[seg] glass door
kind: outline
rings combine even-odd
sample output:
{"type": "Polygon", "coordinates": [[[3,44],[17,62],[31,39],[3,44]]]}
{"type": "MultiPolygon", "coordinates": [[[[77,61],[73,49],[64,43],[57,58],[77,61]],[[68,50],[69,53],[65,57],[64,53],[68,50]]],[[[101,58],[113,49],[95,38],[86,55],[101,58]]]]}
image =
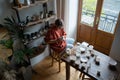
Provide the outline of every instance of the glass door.
{"type": "Polygon", "coordinates": [[[98,20],[95,21],[98,22],[97,26],[97,30],[95,40],[94,42],[96,43],[94,44],[96,49],[108,55],[109,55],[111,48],[114,37],[115,30],[117,26],[119,13],[119,9],[120,5],[118,4],[120,4],[120,0],[99,0],[99,3],[101,3],[101,7],[100,5],[101,9],[98,17],[98,20]]]}
{"type": "Polygon", "coordinates": [[[94,45],[95,49],[96,49],[108,55],[110,51],[112,43],[114,38],[114,34],[117,26],[120,8],[120,0],[78,0],[80,1],[79,6],[79,16],[78,23],[77,36],[77,40],[81,42],[84,41],[85,41],[93,45],[94,45]]]}
{"type": "Polygon", "coordinates": [[[98,26],[98,30],[99,30],[113,34],[114,34],[117,22],[117,21],[119,14],[120,8],[119,10],[120,6],[120,0],[104,0],[103,3],[102,10],[100,16],[99,25],[98,26]]]}
{"type": "Polygon", "coordinates": [[[82,9],[81,20],[81,24],[84,24],[89,26],[92,27],[94,26],[95,15],[96,11],[97,0],[83,0],[82,3],[82,9]]]}
{"type": "Polygon", "coordinates": [[[95,25],[96,12],[97,8],[96,10],[97,6],[97,4],[98,0],[79,0],[79,15],[78,24],[78,28],[77,35],[78,33],[77,38],[77,40],[81,42],[85,41],[89,43],[92,43],[92,38],[90,38],[94,36],[93,33],[93,29],[95,28],[94,24],[95,25]]]}

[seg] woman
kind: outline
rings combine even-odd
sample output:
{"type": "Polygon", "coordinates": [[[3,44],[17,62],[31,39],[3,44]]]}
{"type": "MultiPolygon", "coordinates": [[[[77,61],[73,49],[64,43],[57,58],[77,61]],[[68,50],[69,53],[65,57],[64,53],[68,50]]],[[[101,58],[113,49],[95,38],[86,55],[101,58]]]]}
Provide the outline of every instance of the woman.
{"type": "Polygon", "coordinates": [[[66,39],[66,34],[63,28],[63,23],[61,19],[57,19],[54,24],[52,24],[50,29],[48,31],[45,37],[45,42],[49,44],[51,49],[55,51],[56,52],[60,53],[66,48],[66,44],[65,37],[66,39]]]}

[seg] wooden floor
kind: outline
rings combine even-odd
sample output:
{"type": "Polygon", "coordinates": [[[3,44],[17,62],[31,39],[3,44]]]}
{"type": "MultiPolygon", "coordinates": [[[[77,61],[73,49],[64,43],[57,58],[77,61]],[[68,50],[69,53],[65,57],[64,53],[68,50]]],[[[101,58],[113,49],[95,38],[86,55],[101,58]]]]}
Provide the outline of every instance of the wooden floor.
{"type": "MultiPolygon", "coordinates": [[[[58,72],[59,68],[58,70],[58,63],[56,62],[55,61],[53,66],[51,66],[51,57],[48,57],[42,61],[36,65],[35,64],[34,69],[37,73],[38,74],[33,74],[32,79],[33,80],[65,80],[66,79],[65,70],[65,64],[63,61],[61,64],[61,72],[58,72]]],[[[71,67],[71,78],[70,76],[71,79],[69,80],[80,80],[79,77],[80,72],[77,71],[71,67]]]]}

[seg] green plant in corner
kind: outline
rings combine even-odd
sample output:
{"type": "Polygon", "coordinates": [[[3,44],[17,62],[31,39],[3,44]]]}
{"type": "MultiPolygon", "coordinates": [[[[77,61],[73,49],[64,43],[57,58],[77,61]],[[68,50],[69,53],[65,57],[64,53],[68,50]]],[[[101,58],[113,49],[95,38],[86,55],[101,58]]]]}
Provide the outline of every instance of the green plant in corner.
{"type": "Polygon", "coordinates": [[[1,44],[7,48],[14,50],[11,48],[13,48],[12,46],[13,44],[13,40],[11,39],[7,39],[9,40],[0,40],[0,44],[1,44]]]}
{"type": "Polygon", "coordinates": [[[5,20],[3,27],[7,29],[11,37],[16,40],[17,39],[23,39],[23,30],[20,29],[20,27],[19,23],[15,21],[15,20],[11,15],[11,18],[7,17],[8,18],[4,18],[4,22],[5,20]]]}
{"type": "Polygon", "coordinates": [[[33,49],[25,47],[23,41],[22,42],[23,38],[23,30],[21,28],[20,24],[16,21],[15,20],[12,16],[10,18],[8,17],[4,19],[5,23],[4,21],[4,25],[2,25],[3,27],[7,29],[11,38],[11,41],[10,42],[8,41],[8,42],[3,40],[2,42],[1,40],[1,44],[4,44],[6,47],[13,48],[13,55],[15,58],[15,62],[16,60],[17,64],[22,65],[25,63],[28,64],[29,62],[29,56],[33,53],[33,49]],[[10,46],[10,44],[12,44],[14,45],[12,45],[10,46]],[[9,46],[8,43],[10,43],[9,46]],[[13,39],[13,42],[11,42],[12,41],[13,39]]]}
{"type": "Polygon", "coordinates": [[[23,64],[24,66],[25,63],[29,64],[29,62],[28,57],[32,55],[33,53],[33,49],[31,48],[27,48],[23,49],[20,49],[15,51],[14,53],[15,59],[18,64],[23,64]]]}

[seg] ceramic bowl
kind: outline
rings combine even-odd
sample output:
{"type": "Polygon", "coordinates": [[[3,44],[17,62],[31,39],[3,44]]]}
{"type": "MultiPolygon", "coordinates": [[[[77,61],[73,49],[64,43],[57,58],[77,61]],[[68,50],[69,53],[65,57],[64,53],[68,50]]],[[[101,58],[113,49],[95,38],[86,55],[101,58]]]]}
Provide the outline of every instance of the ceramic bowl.
{"type": "Polygon", "coordinates": [[[116,66],[117,64],[118,63],[114,60],[110,60],[109,63],[110,66],[116,66]]]}
{"type": "Polygon", "coordinates": [[[86,63],[88,60],[89,59],[85,57],[81,57],[80,60],[81,62],[86,63]]]}

